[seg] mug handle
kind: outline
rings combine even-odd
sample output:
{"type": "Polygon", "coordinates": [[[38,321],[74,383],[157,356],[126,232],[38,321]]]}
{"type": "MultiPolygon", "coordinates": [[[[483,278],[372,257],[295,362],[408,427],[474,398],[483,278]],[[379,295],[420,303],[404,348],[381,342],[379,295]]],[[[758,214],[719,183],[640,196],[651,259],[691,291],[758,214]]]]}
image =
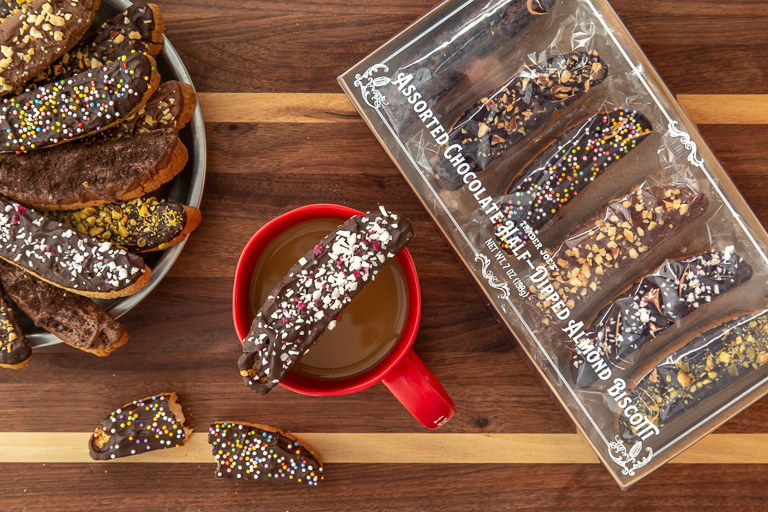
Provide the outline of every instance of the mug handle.
{"type": "Polygon", "coordinates": [[[438,428],[448,421],[455,413],[456,407],[450,397],[436,378],[411,348],[403,359],[383,377],[382,381],[399,402],[421,423],[428,428],[433,430],[438,428]]]}

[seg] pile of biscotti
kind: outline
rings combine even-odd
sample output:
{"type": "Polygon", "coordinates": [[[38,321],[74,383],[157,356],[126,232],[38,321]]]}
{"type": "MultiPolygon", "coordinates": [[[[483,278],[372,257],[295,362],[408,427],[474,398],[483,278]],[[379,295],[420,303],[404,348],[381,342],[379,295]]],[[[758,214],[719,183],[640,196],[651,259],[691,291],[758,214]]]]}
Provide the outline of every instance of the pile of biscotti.
{"type": "Polygon", "coordinates": [[[163,18],[157,6],[138,2],[100,26],[89,30],[99,7],[99,0],[0,0],[0,288],[0,367],[21,368],[30,361],[31,349],[14,316],[13,303],[37,325],[74,347],[104,357],[129,339],[123,327],[90,298],[116,298],[133,294],[149,283],[151,271],[140,254],[164,249],[183,240],[201,221],[199,209],[153,197],[158,188],[175,177],[185,167],[189,154],[177,134],[191,118],[197,102],[192,86],[174,81],[161,82],[154,57],[163,46],[163,18]]]}

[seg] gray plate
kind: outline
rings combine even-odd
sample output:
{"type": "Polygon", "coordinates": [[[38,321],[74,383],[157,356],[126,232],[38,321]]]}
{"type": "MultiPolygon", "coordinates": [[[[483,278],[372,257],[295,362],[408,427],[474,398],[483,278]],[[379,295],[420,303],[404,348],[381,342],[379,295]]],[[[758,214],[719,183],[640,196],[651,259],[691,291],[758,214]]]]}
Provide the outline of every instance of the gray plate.
{"type": "MultiPolygon", "coordinates": [[[[198,106],[190,122],[178,135],[188,149],[190,157],[186,166],[173,180],[151,194],[196,207],[200,206],[205,178],[206,156],[206,146],[204,126],[201,110],[198,106]]],[[[105,309],[115,318],[119,318],[129,311],[146,297],[159,283],[174,264],[185,244],[184,241],[161,253],[147,253],[144,259],[152,270],[151,282],[137,293],[128,297],[109,300],[94,300],[105,309]]],[[[156,57],[159,70],[163,81],[174,79],[192,85],[191,79],[180,57],[166,37],[162,52],[156,57]]],[[[59,338],[33,325],[30,320],[23,315],[19,315],[19,323],[32,347],[41,347],[61,343],[59,338]]],[[[90,30],[96,30],[102,23],[130,6],[131,2],[124,0],[102,0],[100,8],[90,30]]]]}

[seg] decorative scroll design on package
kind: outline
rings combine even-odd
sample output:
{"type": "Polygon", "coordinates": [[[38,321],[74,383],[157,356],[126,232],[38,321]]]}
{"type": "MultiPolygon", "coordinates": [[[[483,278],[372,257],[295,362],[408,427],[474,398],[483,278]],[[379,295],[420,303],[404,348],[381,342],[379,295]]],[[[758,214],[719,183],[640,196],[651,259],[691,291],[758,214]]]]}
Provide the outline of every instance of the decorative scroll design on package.
{"type": "Polygon", "coordinates": [[[614,462],[623,468],[622,475],[634,476],[636,471],[649,463],[653,457],[653,450],[650,448],[646,448],[647,455],[638,461],[637,457],[643,449],[642,441],[636,442],[628,452],[624,443],[617,434],[614,442],[609,443],[609,455],[614,462]]]}
{"type": "Polygon", "coordinates": [[[475,253],[475,261],[481,261],[482,270],[482,276],[486,279],[490,286],[502,292],[499,296],[502,300],[508,300],[510,297],[510,290],[508,284],[499,281],[497,278],[489,269],[491,261],[487,256],[479,253],[475,253]]]}
{"type": "Polygon", "coordinates": [[[378,89],[391,84],[391,78],[384,76],[373,76],[380,70],[384,73],[389,71],[388,66],[382,63],[378,63],[368,68],[362,75],[358,73],[355,76],[354,86],[359,87],[361,92],[362,97],[366,104],[372,108],[377,109],[384,105],[388,104],[385,97],[378,89]]]}
{"type": "Polygon", "coordinates": [[[706,171],[704,165],[704,161],[698,154],[698,149],[696,143],[692,141],[689,133],[682,131],[678,129],[678,121],[671,121],[669,124],[669,133],[672,137],[676,137],[680,138],[682,143],[686,149],[690,151],[687,160],[692,164],[706,171]]]}

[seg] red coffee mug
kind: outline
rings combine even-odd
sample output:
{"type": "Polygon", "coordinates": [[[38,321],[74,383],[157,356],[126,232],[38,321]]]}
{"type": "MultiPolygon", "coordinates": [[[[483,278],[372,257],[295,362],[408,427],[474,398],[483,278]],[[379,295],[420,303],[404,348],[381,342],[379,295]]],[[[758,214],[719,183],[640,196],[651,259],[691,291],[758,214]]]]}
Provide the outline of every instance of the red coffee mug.
{"type": "MultiPolygon", "coordinates": [[[[403,249],[397,254],[407,285],[409,301],[408,311],[402,333],[398,341],[383,360],[373,368],[359,375],[339,380],[319,380],[288,372],[280,383],[283,387],[301,394],[316,396],[342,395],[361,391],[381,381],[418,421],[428,428],[437,429],[451,418],[455,412],[455,405],[438,381],[412,349],[419,327],[421,312],[421,295],[415,265],[407,249],[403,249]]],[[[233,290],[233,318],[236,331],[241,343],[250,330],[252,320],[249,300],[252,272],[262,251],[275,237],[290,227],[313,219],[324,218],[335,218],[343,221],[354,215],[365,213],[344,206],[329,204],[316,204],[298,208],[273,219],[256,232],[243,249],[236,268],[233,290]]]]}

